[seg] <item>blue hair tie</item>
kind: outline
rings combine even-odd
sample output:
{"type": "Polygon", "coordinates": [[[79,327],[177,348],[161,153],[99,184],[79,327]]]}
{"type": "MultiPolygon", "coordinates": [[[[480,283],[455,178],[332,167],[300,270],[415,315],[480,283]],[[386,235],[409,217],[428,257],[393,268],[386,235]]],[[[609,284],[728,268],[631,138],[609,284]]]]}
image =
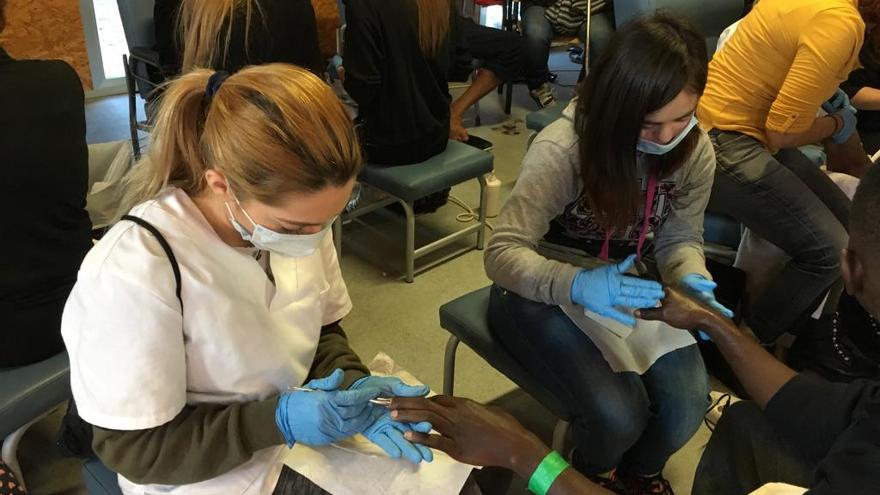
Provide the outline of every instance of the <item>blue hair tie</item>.
{"type": "Polygon", "coordinates": [[[209,79],[206,87],[205,94],[206,98],[211,99],[219,90],[222,85],[225,81],[230,75],[227,71],[216,71],[209,79]]]}

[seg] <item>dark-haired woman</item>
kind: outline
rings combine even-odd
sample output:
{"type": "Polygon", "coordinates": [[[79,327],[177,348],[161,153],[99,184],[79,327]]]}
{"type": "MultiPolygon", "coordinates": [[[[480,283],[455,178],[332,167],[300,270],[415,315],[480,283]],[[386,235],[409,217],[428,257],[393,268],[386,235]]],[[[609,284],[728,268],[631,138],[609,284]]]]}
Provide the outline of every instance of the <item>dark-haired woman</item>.
{"type": "Polygon", "coordinates": [[[710,140],[696,124],[694,113],[707,78],[707,55],[703,38],[679,20],[659,15],[640,19],[619,30],[581,87],[578,99],[565,110],[563,117],[539,134],[525,158],[520,177],[498,220],[484,260],[489,277],[496,283],[491,296],[490,319],[496,338],[567,408],[572,418],[573,466],[608,488],[621,493],[673,493],[661,472],[670,456],[687,442],[700,425],[707,403],[708,379],[693,337],[685,331],[661,328],[633,318],[633,309],[654,306],[665,296],[660,283],[634,277],[649,234],[655,235],[653,251],[663,282],[684,288],[729,317],[733,314],[715,300],[702,249],[703,214],[712,188],[715,160],[710,140]],[[573,247],[588,254],[563,261],[538,247],[543,239],[573,247]]]}

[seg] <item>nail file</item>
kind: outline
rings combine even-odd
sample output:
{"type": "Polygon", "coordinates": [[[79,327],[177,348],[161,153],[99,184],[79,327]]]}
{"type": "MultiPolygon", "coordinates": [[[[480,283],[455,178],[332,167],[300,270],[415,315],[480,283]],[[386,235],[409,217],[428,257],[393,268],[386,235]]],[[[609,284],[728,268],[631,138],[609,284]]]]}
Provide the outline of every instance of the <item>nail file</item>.
{"type": "MultiPolygon", "coordinates": [[[[387,406],[391,405],[392,400],[391,398],[380,397],[378,398],[372,399],[368,402],[378,405],[387,406]]],[[[316,390],[311,388],[301,387],[290,387],[287,389],[291,391],[309,392],[313,392],[316,390]]]]}

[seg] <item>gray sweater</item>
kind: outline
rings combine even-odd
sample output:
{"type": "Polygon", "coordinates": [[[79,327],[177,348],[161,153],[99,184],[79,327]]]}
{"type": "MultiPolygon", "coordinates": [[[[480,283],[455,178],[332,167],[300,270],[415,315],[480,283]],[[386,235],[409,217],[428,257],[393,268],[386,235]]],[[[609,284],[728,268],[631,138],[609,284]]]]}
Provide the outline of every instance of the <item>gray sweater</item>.
{"type": "MultiPolygon", "coordinates": [[[[489,278],[499,285],[529,299],[553,305],[572,304],[570,293],[574,277],[582,269],[572,264],[548,258],[538,251],[538,244],[553,227],[572,238],[596,242],[604,241],[604,232],[594,223],[592,213],[584,200],[579,161],[578,140],[573,124],[575,102],[563,112],[563,117],[546,128],[538,135],[524,158],[519,179],[497,220],[485,254],[485,267],[489,278]]],[[[714,180],[715,155],[707,135],[701,130],[700,140],[691,158],[671,176],[661,180],[651,223],[654,234],[654,251],[662,277],[668,283],[677,283],[685,274],[696,273],[711,278],[706,268],[703,250],[703,218],[714,180]]],[[[633,253],[644,216],[641,212],[629,228],[612,238],[617,244],[632,245],[633,253]]],[[[647,188],[648,164],[639,159],[642,192],[647,188]]]]}

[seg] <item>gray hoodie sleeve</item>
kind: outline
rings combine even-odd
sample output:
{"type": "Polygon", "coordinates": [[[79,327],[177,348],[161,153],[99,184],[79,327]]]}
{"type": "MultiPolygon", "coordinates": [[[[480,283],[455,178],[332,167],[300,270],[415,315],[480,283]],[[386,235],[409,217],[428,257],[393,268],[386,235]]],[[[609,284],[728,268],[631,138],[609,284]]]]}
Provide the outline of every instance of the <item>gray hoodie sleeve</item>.
{"type": "Polygon", "coordinates": [[[687,274],[696,273],[712,279],[706,268],[703,247],[703,228],[704,212],[709,200],[714,180],[715,156],[713,148],[705,132],[702,131],[700,140],[690,160],[685,164],[670,215],[655,235],[655,254],[663,280],[667,283],[676,284],[687,274]]]}
{"type": "Polygon", "coordinates": [[[571,124],[563,119],[549,126],[534,143],[525,156],[518,181],[495,223],[493,234],[486,249],[484,262],[487,274],[495,283],[528,299],[554,305],[571,304],[571,285],[580,268],[544,257],[537,252],[538,243],[549,230],[550,222],[563,212],[564,208],[578,197],[579,183],[576,164],[578,151],[576,142],[569,137],[571,124]]]}

